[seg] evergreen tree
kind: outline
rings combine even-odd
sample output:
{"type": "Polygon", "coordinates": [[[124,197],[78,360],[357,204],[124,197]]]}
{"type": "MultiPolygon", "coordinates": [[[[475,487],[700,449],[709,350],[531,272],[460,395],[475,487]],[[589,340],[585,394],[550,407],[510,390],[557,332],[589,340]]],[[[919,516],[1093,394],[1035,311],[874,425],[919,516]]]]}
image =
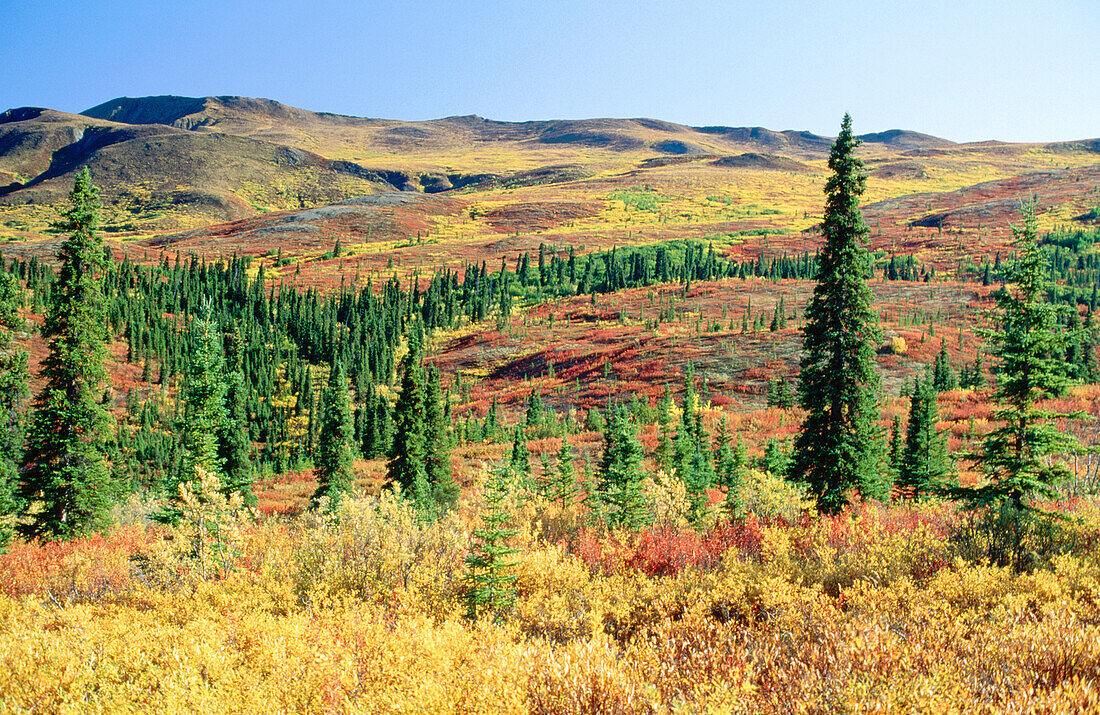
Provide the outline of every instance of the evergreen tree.
{"type": "Polygon", "coordinates": [[[655,458],[658,468],[668,473],[672,473],[674,466],[675,452],[672,435],[672,419],[673,401],[670,389],[667,382],[664,387],[664,393],[658,405],[658,418],[659,432],[657,449],[655,458]]]}
{"type": "Polygon", "coordinates": [[[823,513],[837,513],[847,505],[849,490],[856,489],[865,497],[881,498],[885,492],[879,470],[879,440],[876,427],[879,379],[874,361],[878,335],[870,290],[866,283],[871,258],[863,244],[869,232],[858,206],[866,185],[862,162],[853,152],[860,142],[851,132],[851,118],[846,114],[827,164],[833,173],[826,183],[826,209],[821,229],[826,241],[818,260],[817,284],[806,310],[799,390],[801,403],[808,413],[797,438],[791,477],[807,484],[823,513]]]}
{"type": "Polygon", "coordinates": [[[526,435],[522,427],[517,425],[514,429],[512,450],[510,455],[509,464],[513,474],[524,487],[530,486],[532,471],[526,435]]]}
{"type": "Polygon", "coordinates": [[[473,542],[469,555],[464,559],[467,567],[466,617],[472,620],[486,614],[492,614],[495,621],[502,621],[514,603],[516,595],[514,586],[517,576],[511,573],[517,563],[509,559],[519,552],[508,545],[508,540],[518,532],[509,527],[510,516],[505,503],[509,493],[508,470],[497,466],[490,473],[484,487],[485,511],[482,516],[483,526],[473,532],[473,542]]]}
{"type": "Polygon", "coordinates": [[[932,386],[936,391],[941,392],[955,389],[957,385],[956,377],[952,369],[949,356],[946,350],[946,342],[945,339],[941,341],[941,348],[934,362],[932,381],[932,386]]]}
{"type": "Polygon", "coordinates": [[[544,408],[542,399],[537,387],[532,389],[529,398],[525,421],[527,427],[535,427],[540,425],[544,418],[544,408]]]}
{"type": "Polygon", "coordinates": [[[1002,405],[993,415],[1002,424],[987,435],[976,458],[987,479],[981,485],[953,490],[972,507],[1009,511],[1016,536],[1008,559],[1018,559],[1024,516],[1035,511],[1034,499],[1055,497],[1055,484],[1069,474],[1067,468],[1050,457],[1080,448],[1075,439],[1057,428],[1055,421],[1061,418],[1078,418],[1080,414],[1036,407],[1037,401],[1063,394],[1069,383],[1064,364],[1057,356],[1074,337],[1058,325],[1061,308],[1046,301],[1051,288],[1047,258],[1038,242],[1034,199],[1022,205],[1023,225],[1012,227],[1017,261],[1005,271],[1009,285],[997,295],[999,330],[983,332],[993,352],[998,378],[993,398],[1002,405]]]}
{"type": "Polygon", "coordinates": [[[188,369],[182,397],[185,408],[176,428],[181,437],[183,451],[179,469],[165,484],[163,509],[155,518],[168,523],[176,523],[180,516],[182,503],[179,485],[197,480],[200,468],[221,484],[224,463],[219,451],[219,433],[226,424],[224,369],[221,337],[207,312],[204,317],[194,319],[192,328],[194,349],[188,369]]]}
{"type": "Polygon", "coordinates": [[[797,397],[787,381],[781,376],[773,380],[770,380],[768,384],[768,392],[766,398],[766,406],[787,409],[794,407],[797,403],[797,397]]]}
{"type": "Polygon", "coordinates": [[[226,369],[225,388],[226,420],[219,431],[219,455],[222,459],[225,478],[222,483],[223,493],[228,497],[235,493],[239,494],[243,505],[253,507],[257,501],[251,489],[253,477],[252,470],[252,446],[249,428],[248,403],[250,392],[245,376],[243,359],[244,345],[239,331],[232,327],[225,336],[226,369]]]}
{"type": "Polygon", "coordinates": [[[40,334],[48,340],[48,353],[40,369],[46,385],[36,397],[24,457],[19,496],[28,506],[28,520],[20,524],[20,530],[26,537],[69,538],[107,527],[109,510],[119,489],[104,458],[105,444],[111,433],[111,418],[99,400],[107,377],[104,369],[106,314],[102,277],[107,263],[98,229],[98,193],[85,167],[77,176],[70,197],[70,206],[55,227],[70,234],[59,249],[60,270],[51,292],[52,302],[40,334]]]}
{"type": "Polygon", "coordinates": [[[895,416],[892,421],[890,432],[887,460],[891,475],[896,483],[897,476],[900,472],[904,453],[904,445],[899,418],[895,416]]]}
{"type": "Polygon", "coordinates": [[[611,410],[604,434],[603,454],[599,469],[597,488],[602,512],[608,524],[614,527],[636,530],[643,526],[647,517],[645,501],[642,491],[642,448],[625,408],[620,405],[611,410]]]}
{"type": "Polygon", "coordinates": [[[315,509],[323,497],[329,497],[329,510],[335,510],[344,494],[350,492],[354,484],[351,470],[353,459],[353,426],[348,394],[350,388],[341,362],[337,362],[331,371],[328,385],[323,398],[320,434],[315,456],[315,473],[318,485],[311,499],[311,506],[315,509]]]}
{"type": "Polygon", "coordinates": [[[569,506],[575,502],[577,487],[573,461],[573,454],[569,444],[567,436],[562,436],[561,446],[557,455],[555,490],[554,498],[558,501],[563,508],[569,506]]]}
{"type": "Polygon", "coordinates": [[[943,493],[953,475],[947,451],[946,436],[935,430],[938,419],[937,392],[929,380],[921,381],[918,377],[913,388],[905,443],[899,468],[896,485],[901,495],[907,498],[918,499],[925,496],[943,493]]]}
{"type": "Polygon", "coordinates": [[[450,446],[449,421],[447,417],[438,369],[433,366],[429,369],[425,399],[426,422],[425,427],[425,467],[427,479],[432,488],[435,501],[441,509],[451,509],[457,502],[460,486],[454,481],[450,455],[450,446]]]}
{"type": "Polygon", "coordinates": [[[251,508],[257,501],[252,491],[252,447],[248,427],[248,415],[246,406],[247,388],[242,371],[238,369],[230,372],[226,375],[225,412],[226,419],[219,431],[219,455],[222,460],[225,477],[222,481],[222,491],[227,497],[235,493],[240,495],[242,504],[251,508]]]}
{"type": "Polygon", "coordinates": [[[18,467],[23,451],[23,410],[28,393],[27,352],[13,348],[11,332],[23,328],[23,322],[18,314],[19,290],[17,280],[13,274],[4,272],[0,261],[0,551],[4,550],[14,533],[15,520],[20,510],[21,503],[16,494],[18,483],[18,467]]]}
{"type": "Polygon", "coordinates": [[[716,474],[716,483],[725,490],[725,514],[731,518],[740,511],[741,505],[739,496],[742,477],[743,462],[739,462],[738,452],[739,442],[736,446],[731,440],[726,417],[719,425],[716,437],[715,468],[716,474]]]}
{"type": "Polygon", "coordinates": [[[388,472],[388,485],[400,487],[404,496],[414,501],[418,498],[418,492],[427,482],[425,451],[424,377],[420,359],[419,342],[411,335],[409,351],[404,360],[404,374],[394,416],[394,432],[389,453],[388,472]]]}

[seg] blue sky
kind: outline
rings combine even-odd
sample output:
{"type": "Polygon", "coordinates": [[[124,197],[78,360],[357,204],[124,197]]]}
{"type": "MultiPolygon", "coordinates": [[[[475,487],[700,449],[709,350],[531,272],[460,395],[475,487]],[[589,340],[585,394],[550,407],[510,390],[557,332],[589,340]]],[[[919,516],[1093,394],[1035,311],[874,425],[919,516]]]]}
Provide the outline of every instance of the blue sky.
{"type": "Polygon", "coordinates": [[[231,94],[270,98],[308,109],[363,116],[418,120],[469,113],[502,120],[646,116],[695,125],[761,126],[835,134],[842,114],[850,110],[858,133],[905,127],[955,140],[1047,141],[1100,136],[1100,0],[924,0],[872,3],[853,0],[789,1],[575,2],[571,0],[330,2],[177,0],[0,0],[0,108],[34,105],[76,112],[118,96],[231,94]]]}

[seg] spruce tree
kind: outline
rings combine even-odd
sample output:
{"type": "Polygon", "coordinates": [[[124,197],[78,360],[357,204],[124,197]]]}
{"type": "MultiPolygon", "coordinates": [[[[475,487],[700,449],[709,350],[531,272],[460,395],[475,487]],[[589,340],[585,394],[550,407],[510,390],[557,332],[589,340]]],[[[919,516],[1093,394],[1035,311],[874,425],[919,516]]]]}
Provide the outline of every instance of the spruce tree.
{"type": "Polygon", "coordinates": [[[818,257],[817,283],[805,312],[799,393],[801,405],[808,413],[796,441],[791,477],[806,484],[823,513],[837,513],[848,504],[848,492],[854,488],[865,497],[881,498],[885,491],[879,471],[880,451],[877,429],[879,379],[874,360],[878,336],[871,292],[866,282],[871,260],[863,244],[869,232],[858,206],[866,184],[862,161],[854,155],[860,142],[852,133],[850,116],[846,115],[827,164],[833,173],[826,183],[826,207],[821,229],[826,242],[818,257]]]}
{"type": "Polygon", "coordinates": [[[536,427],[540,425],[544,418],[544,410],[542,398],[536,386],[530,393],[525,419],[525,423],[527,427],[536,427]]]}
{"type": "Polygon", "coordinates": [[[473,542],[469,555],[464,558],[467,568],[466,617],[472,620],[491,613],[495,621],[502,621],[514,603],[516,595],[514,586],[517,576],[511,572],[517,563],[511,559],[518,551],[508,545],[508,540],[518,532],[509,526],[510,517],[505,502],[509,493],[508,469],[496,467],[490,473],[484,487],[485,511],[482,515],[483,526],[473,532],[473,542]]]}
{"type": "Polygon", "coordinates": [[[221,336],[207,311],[206,316],[193,320],[193,353],[189,364],[182,397],[186,409],[176,428],[182,439],[182,457],[179,469],[165,484],[163,509],[155,518],[168,523],[176,523],[180,518],[182,502],[180,484],[189,484],[198,478],[200,469],[221,483],[224,464],[219,448],[219,433],[226,423],[224,369],[221,336]]]}
{"type": "Polygon", "coordinates": [[[315,509],[323,497],[329,497],[329,510],[335,510],[343,496],[353,488],[354,481],[351,470],[353,459],[353,427],[348,395],[349,387],[342,363],[338,361],[331,371],[328,385],[323,398],[320,435],[315,455],[315,473],[318,485],[311,499],[311,506],[315,509]]]}
{"type": "Polygon", "coordinates": [[[946,350],[946,343],[945,339],[941,341],[941,348],[935,360],[933,369],[932,382],[932,386],[936,391],[941,392],[955,389],[958,385],[956,377],[950,363],[950,358],[946,350]]]}
{"type": "Polygon", "coordinates": [[[597,490],[601,504],[600,510],[609,525],[635,531],[643,526],[647,518],[645,500],[642,491],[643,474],[642,469],[642,448],[625,408],[621,405],[609,410],[610,416],[605,426],[603,452],[599,468],[597,490]]]}
{"type": "Polygon", "coordinates": [[[524,487],[530,486],[532,475],[532,468],[530,462],[530,455],[527,444],[527,437],[522,427],[517,425],[514,429],[512,450],[510,454],[509,465],[513,474],[524,487]]]}
{"type": "Polygon", "coordinates": [[[561,442],[561,446],[557,455],[555,490],[554,498],[558,501],[563,508],[572,505],[576,497],[577,487],[573,461],[573,454],[569,444],[567,436],[563,435],[561,442]]]}
{"type": "Polygon", "coordinates": [[[1055,484],[1069,475],[1065,466],[1050,457],[1081,448],[1075,439],[1058,428],[1055,420],[1081,417],[1080,413],[1059,411],[1037,406],[1038,401],[1062,395],[1069,384],[1065,363],[1057,358],[1074,336],[1060,326],[1059,314],[1066,306],[1055,306],[1046,300],[1051,288],[1048,261],[1038,241],[1035,214],[1036,203],[1033,199],[1022,204],[1022,226],[1012,226],[1017,261],[1005,271],[1007,287],[997,295],[999,328],[982,333],[990,346],[998,378],[993,397],[1001,406],[993,416],[1001,424],[985,437],[979,453],[973,456],[987,477],[979,486],[955,489],[955,494],[964,499],[970,507],[1009,511],[1016,535],[1009,558],[1018,558],[1024,517],[1036,511],[1034,500],[1056,496],[1055,484]]]}
{"type": "Polygon", "coordinates": [[[740,492],[742,477],[743,462],[739,462],[738,448],[740,443],[735,445],[732,441],[729,433],[727,421],[725,417],[719,425],[716,437],[715,463],[716,483],[725,490],[725,504],[724,508],[727,516],[731,518],[740,511],[740,492]]]}
{"type": "Polygon", "coordinates": [[[892,477],[896,480],[897,476],[900,472],[904,453],[904,441],[901,430],[900,421],[896,415],[892,420],[887,457],[887,463],[892,477]]]}
{"type": "Polygon", "coordinates": [[[240,495],[243,504],[250,507],[255,505],[256,499],[252,491],[252,447],[249,435],[246,402],[247,389],[242,371],[234,370],[226,375],[225,414],[225,421],[219,431],[219,455],[222,460],[225,477],[222,481],[222,492],[228,497],[235,493],[240,495]]]}
{"type": "Polygon", "coordinates": [[[250,391],[245,380],[242,360],[243,344],[238,333],[233,330],[228,339],[225,403],[226,407],[225,421],[219,431],[219,455],[222,460],[225,477],[222,481],[222,492],[229,498],[235,493],[239,494],[244,505],[250,507],[255,505],[256,499],[252,491],[252,445],[250,437],[247,402],[250,391]]]}
{"type": "Polygon", "coordinates": [[[96,233],[99,221],[98,189],[92,184],[86,167],[77,175],[68,208],[55,227],[70,234],[59,249],[60,270],[51,291],[52,301],[40,334],[48,341],[48,353],[40,369],[46,385],[36,397],[24,457],[19,496],[28,507],[27,518],[19,527],[24,536],[63,540],[107,527],[109,521],[108,512],[120,489],[105,460],[105,444],[111,433],[111,418],[100,401],[106,379],[105,363],[106,313],[102,276],[107,264],[100,236],[96,233]]]}
{"type": "Polygon", "coordinates": [[[387,467],[388,485],[400,487],[404,496],[414,501],[418,498],[417,490],[427,483],[425,452],[424,376],[420,359],[419,343],[411,333],[409,351],[404,360],[404,374],[393,420],[394,426],[387,467]]]}
{"type": "Polygon", "coordinates": [[[672,419],[673,401],[669,385],[665,383],[663,395],[658,405],[658,418],[659,432],[657,449],[655,459],[658,468],[668,473],[673,472],[675,453],[672,434],[672,419]]]}
{"type": "Polygon", "coordinates": [[[23,409],[28,393],[27,352],[14,348],[11,333],[22,328],[23,324],[18,312],[19,287],[14,274],[4,272],[0,261],[0,552],[6,547],[14,533],[15,520],[20,510],[21,503],[16,494],[18,486],[18,467],[24,447],[23,409]]]}
{"type": "Polygon", "coordinates": [[[929,379],[922,381],[918,377],[913,388],[905,443],[900,462],[896,484],[900,494],[906,498],[919,499],[926,496],[944,493],[953,474],[947,450],[946,436],[937,431],[936,426],[938,420],[937,391],[929,379]]]}
{"type": "Polygon", "coordinates": [[[458,484],[454,481],[450,455],[450,444],[449,421],[446,415],[445,397],[442,392],[439,371],[433,366],[428,370],[425,404],[426,421],[425,426],[425,471],[427,480],[433,491],[433,498],[441,509],[451,509],[457,502],[459,491],[458,484]]]}

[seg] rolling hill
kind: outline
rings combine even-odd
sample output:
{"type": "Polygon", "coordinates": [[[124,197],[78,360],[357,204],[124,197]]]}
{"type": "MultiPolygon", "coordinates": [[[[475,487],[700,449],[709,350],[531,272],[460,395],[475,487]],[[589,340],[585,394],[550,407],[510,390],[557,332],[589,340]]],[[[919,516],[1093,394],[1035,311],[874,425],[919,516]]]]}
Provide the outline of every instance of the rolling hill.
{"type": "MultiPolygon", "coordinates": [[[[630,243],[699,238],[715,242],[724,253],[736,257],[803,248],[819,213],[830,139],[804,131],[775,131],[759,127],[689,126],[651,119],[606,119],[503,122],[468,116],[409,122],[344,116],[289,107],[273,100],[229,96],[196,98],[165,96],[114,99],[75,115],[41,108],[14,108],[0,115],[0,238],[7,253],[45,252],[41,241],[79,166],[88,166],[102,191],[107,232],[135,250],[177,248],[291,254],[309,270],[337,236],[370,268],[396,265],[412,267],[514,256],[544,244],[584,251],[630,243]],[[447,197],[440,201],[346,203],[358,197],[397,192],[447,197]]],[[[1041,144],[957,143],[913,131],[896,129],[863,135],[862,153],[870,176],[866,198],[875,246],[919,254],[924,261],[949,263],[957,250],[990,251],[1002,245],[1016,202],[1031,192],[1042,197],[1046,225],[1084,220],[1100,202],[1100,140],[1041,144]],[[976,241],[943,240],[943,229],[973,233],[976,241]]]]}

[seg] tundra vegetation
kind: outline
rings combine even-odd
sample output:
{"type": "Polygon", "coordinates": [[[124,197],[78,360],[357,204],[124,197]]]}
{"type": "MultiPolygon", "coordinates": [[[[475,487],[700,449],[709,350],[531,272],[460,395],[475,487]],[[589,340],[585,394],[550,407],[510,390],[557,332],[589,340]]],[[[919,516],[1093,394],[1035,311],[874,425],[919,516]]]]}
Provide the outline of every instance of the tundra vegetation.
{"type": "MultiPolygon", "coordinates": [[[[820,250],[742,261],[698,240],[629,245],[585,252],[546,247],[495,267],[481,262],[321,291],[272,280],[245,255],[211,262],[197,255],[147,264],[111,256],[97,234],[97,193],[87,172],[79,174],[59,229],[66,234],[56,261],[0,259],[0,667],[0,707],[9,711],[130,710],[573,712],[1091,711],[1100,709],[1100,491],[1089,415],[1100,401],[1093,315],[1100,262],[1092,249],[1097,231],[1038,231],[1034,201],[1023,200],[1011,253],[946,280],[911,259],[870,253],[859,201],[867,182],[847,116],[832,151],[820,250]],[[470,365],[495,350],[510,356],[481,370],[470,365]],[[948,306],[967,290],[965,321],[948,306]],[[729,390],[731,373],[752,389],[729,390]]],[[[668,202],[643,189],[616,194],[627,212],[661,212],[668,202]]]]}

